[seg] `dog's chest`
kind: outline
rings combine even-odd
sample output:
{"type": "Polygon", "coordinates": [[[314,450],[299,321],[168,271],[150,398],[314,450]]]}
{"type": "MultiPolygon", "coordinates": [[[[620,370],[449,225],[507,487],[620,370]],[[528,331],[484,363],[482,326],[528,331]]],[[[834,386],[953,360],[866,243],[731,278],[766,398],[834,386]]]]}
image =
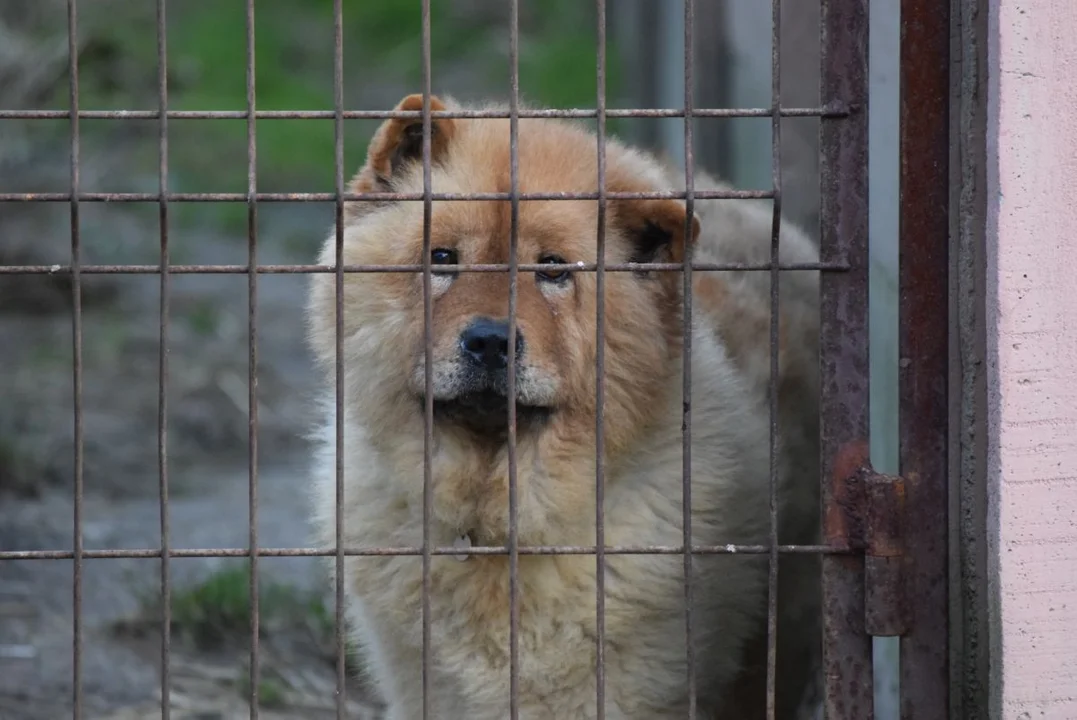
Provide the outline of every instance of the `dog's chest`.
{"type": "MultiPolygon", "coordinates": [[[[432,558],[429,591],[430,646],[428,660],[447,685],[455,687],[458,695],[480,705],[499,705],[509,696],[511,627],[508,562],[506,557],[473,557],[463,562],[446,556],[432,558]]],[[[567,568],[560,558],[520,557],[516,631],[518,679],[521,697],[533,702],[571,702],[569,695],[593,698],[597,628],[597,614],[592,573],[585,573],[586,564],[593,566],[594,558],[574,558],[567,568]]],[[[420,558],[380,558],[382,583],[369,576],[355,589],[367,615],[379,626],[393,629],[392,635],[408,646],[408,655],[421,663],[423,639],[422,567],[420,558]]],[[[607,647],[622,634],[607,622],[607,647]]],[[[612,617],[619,615],[616,607],[608,608],[612,617]]]]}

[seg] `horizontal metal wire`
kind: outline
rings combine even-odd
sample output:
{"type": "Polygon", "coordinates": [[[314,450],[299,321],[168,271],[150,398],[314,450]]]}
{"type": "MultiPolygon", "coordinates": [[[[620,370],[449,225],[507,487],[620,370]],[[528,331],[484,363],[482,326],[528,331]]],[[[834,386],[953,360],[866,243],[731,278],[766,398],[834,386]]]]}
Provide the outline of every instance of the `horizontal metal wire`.
{"type": "MultiPolygon", "coordinates": [[[[121,110],[86,110],[77,112],[79,119],[153,120],[161,117],[158,110],[121,110]]],[[[688,116],[700,118],[736,118],[773,117],[772,108],[691,109],[688,116]]],[[[676,109],[606,109],[604,115],[609,118],[679,118],[687,116],[684,108],[676,109]]],[[[825,107],[781,108],[779,114],[783,117],[845,118],[850,114],[850,108],[839,105],[825,107]]],[[[339,116],[335,111],[311,110],[261,110],[254,113],[255,119],[335,119],[339,116]]],[[[543,109],[539,110],[520,110],[518,118],[557,118],[578,119],[595,118],[599,115],[595,109],[543,109]]],[[[169,110],[166,114],[167,119],[248,119],[248,111],[169,110]]],[[[507,110],[446,110],[430,112],[432,118],[480,119],[485,118],[510,118],[507,110]]],[[[0,119],[68,119],[71,115],[69,110],[0,110],[0,119]]],[[[344,111],[340,114],[344,119],[371,120],[398,118],[422,118],[421,111],[378,111],[344,111]]]]}
{"type": "MultiPolygon", "coordinates": [[[[227,264],[211,265],[186,264],[167,266],[167,272],[173,274],[246,274],[250,272],[248,265],[227,264]]],[[[157,274],[161,272],[161,265],[80,265],[79,274],[157,274]]],[[[287,265],[277,264],[257,265],[255,272],[261,274],[312,274],[337,272],[334,265],[303,264],[287,265]]],[[[56,264],[52,265],[0,265],[0,275],[67,274],[72,272],[71,265],[56,264]]],[[[343,273],[422,273],[424,267],[420,264],[389,265],[343,265],[343,273]]],[[[609,272],[683,271],[684,263],[611,263],[604,266],[609,272]]],[[[771,271],[771,263],[691,263],[692,269],[702,271],[771,271]]],[[[578,263],[574,264],[518,264],[518,270],[525,272],[553,271],[596,272],[597,263],[578,263]]],[[[777,269],[783,271],[811,271],[846,272],[850,268],[845,263],[792,263],[779,265],[777,269]]],[[[508,264],[464,264],[452,266],[440,266],[434,274],[453,272],[508,272],[508,264]]]]}
{"type": "MultiPolygon", "coordinates": [[[[697,555],[759,555],[771,553],[770,545],[727,544],[723,545],[692,545],[688,551],[697,555]]],[[[648,546],[605,546],[603,552],[607,555],[680,555],[686,552],[684,545],[652,545],[648,546]]],[[[167,551],[167,558],[251,557],[252,551],[246,548],[184,549],[174,548],[167,551]]],[[[258,547],[254,554],[258,557],[335,557],[338,553],[336,548],[280,548],[258,547]]],[[[115,549],[87,550],[81,551],[81,557],[89,559],[142,558],[162,558],[162,549],[115,549]]],[[[525,555],[597,555],[597,546],[518,546],[518,553],[525,555]]],[[[73,558],[73,552],[65,550],[29,550],[25,551],[0,551],[0,560],[61,560],[73,558]]],[[[777,552],[784,554],[831,555],[846,555],[858,553],[858,549],[824,545],[780,545],[777,552]]],[[[375,547],[371,548],[343,548],[342,555],[349,556],[422,556],[422,547],[375,547]]],[[[431,548],[431,555],[508,555],[508,546],[473,546],[465,550],[452,546],[431,548]]]]}
{"type": "MultiPolygon", "coordinates": [[[[241,193],[231,192],[209,193],[165,193],[109,192],[85,192],[73,197],[71,193],[53,192],[0,192],[0,202],[68,202],[75,200],[82,202],[244,202],[337,202],[337,193],[328,192],[308,193],[241,193]]],[[[773,197],[773,190],[701,190],[694,193],[695,199],[724,199],[728,200],[769,199],[773,197]]],[[[380,202],[423,201],[423,193],[343,193],[339,199],[348,202],[380,202]]],[[[599,192],[520,192],[517,198],[522,201],[598,200],[599,192]]],[[[512,201],[512,194],[507,192],[484,193],[432,193],[431,199],[437,201],[512,201]]],[[[686,199],[685,191],[611,192],[606,193],[607,199],[653,200],[668,199],[686,199]]]]}

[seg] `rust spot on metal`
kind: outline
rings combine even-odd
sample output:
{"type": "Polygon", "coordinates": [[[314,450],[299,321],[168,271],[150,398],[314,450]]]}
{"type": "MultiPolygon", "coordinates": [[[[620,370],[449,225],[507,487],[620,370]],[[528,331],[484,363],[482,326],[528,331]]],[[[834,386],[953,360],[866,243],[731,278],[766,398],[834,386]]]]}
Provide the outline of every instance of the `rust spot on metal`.
{"type": "Polygon", "coordinates": [[[905,480],[898,476],[879,474],[873,474],[867,477],[865,486],[867,503],[865,541],[866,539],[868,557],[899,557],[904,553],[903,520],[905,497],[905,480]]]}
{"type": "Polygon", "coordinates": [[[863,523],[862,516],[863,478],[870,470],[866,467],[869,460],[869,446],[867,440],[856,440],[839,448],[832,464],[832,474],[830,478],[831,502],[827,507],[824,517],[824,533],[828,545],[845,548],[863,547],[863,523]]]}
{"type": "Polygon", "coordinates": [[[906,632],[907,622],[904,571],[905,480],[901,477],[871,473],[864,478],[866,555],[865,560],[865,628],[871,636],[900,636],[906,632]]]}

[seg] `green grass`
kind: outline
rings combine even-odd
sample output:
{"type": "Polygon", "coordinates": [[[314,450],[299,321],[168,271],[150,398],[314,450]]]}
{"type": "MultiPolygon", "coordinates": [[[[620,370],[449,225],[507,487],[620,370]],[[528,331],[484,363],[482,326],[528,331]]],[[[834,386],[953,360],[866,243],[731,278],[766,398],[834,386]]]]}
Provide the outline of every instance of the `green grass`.
{"type": "Polygon", "coordinates": [[[30,463],[14,438],[0,434],[0,491],[14,491],[21,494],[31,492],[36,488],[30,480],[34,474],[30,467],[30,463]]]}
{"type": "MultiPolygon", "coordinates": [[[[278,709],[286,706],[288,698],[288,689],[280,679],[275,677],[261,677],[258,683],[258,705],[263,708],[270,709],[278,709]]],[[[250,698],[250,674],[240,674],[237,684],[237,688],[240,695],[245,698],[250,698]]]]}
{"type": "MultiPolygon", "coordinates": [[[[249,590],[250,575],[248,566],[244,565],[219,571],[197,585],[173,594],[171,607],[173,630],[188,638],[200,647],[212,647],[221,645],[226,638],[250,630],[252,615],[249,590]]],[[[260,593],[262,603],[266,604],[266,597],[260,593]]]]}
{"type": "MultiPolygon", "coordinates": [[[[259,586],[259,628],[266,660],[262,664],[257,693],[259,705],[266,708],[288,707],[296,690],[294,683],[274,659],[281,648],[307,647],[305,652],[330,664],[336,663],[336,632],[335,613],[319,594],[263,578],[259,586]]],[[[250,596],[250,569],[248,561],[235,561],[213,572],[197,583],[174,591],[171,598],[171,629],[176,642],[219,658],[235,657],[249,643],[252,615],[250,596]]],[[[142,610],[137,617],[118,622],[113,630],[138,637],[158,633],[161,615],[160,598],[149,593],[141,597],[142,610]]],[[[250,664],[239,661],[233,687],[243,698],[251,695],[250,664]]],[[[346,669],[351,676],[362,679],[363,672],[356,662],[358,656],[354,643],[346,643],[346,669]]]]}
{"type": "MultiPolygon", "coordinates": [[[[535,103],[555,108],[582,107],[595,107],[597,99],[597,31],[587,5],[576,0],[544,0],[541,4],[535,3],[537,25],[522,45],[519,64],[520,85],[523,92],[535,103]]],[[[606,97],[615,96],[620,83],[620,72],[615,60],[618,56],[615,44],[607,38],[606,65],[606,97]]],[[[492,78],[496,86],[508,88],[508,70],[505,62],[503,76],[499,75],[492,78]]]]}
{"type": "MultiPolygon", "coordinates": [[[[178,110],[246,110],[247,38],[245,3],[234,0],[187,0],[169,5],[168,28],[169,107],[178,110]]],[[[255,17],[255,83],[258,110],[327,110],[333,107],[333,0],[277,0],[258,4],[255,17]]],[[[527,0],[521,10],[529,20],[520,42],[520,87],[527,101],[553,107],[595,106],[596,34],[589,8],[573,0],[527,0]]],[[[83,10],[83,33],[93,39],[81,62],[83,109],[156,107],[157,46],[153,11],[142,3],[110,4],[108,13],[83,10]]],[[[421,88],[420,0],[345,0],[343,18],[345,107],[363,109],[386,109],[361,106],[364,84],[399,87],[401,95],[421,88]]],[[[170,125],[169,182],[175,191],[243,192],[247,186],[247,125],[245,120],[171,120],[170,125]]],[[[335,128],[332,120],[262,120],[256,125],[258,189],[269,192],[331,191],[334,185],[335,128]]],[[[509,76],[505,53],[507,11],[485,18],[470,17],[447,0],[433,0],[431,7],[431,50],[435,90],[453,93],[455,88],[439,86],[439,73],[450,65],[469,73],[494,96],[507,97],[509,76]]],[[[359,163],[376,121],[349,121],[344,125],[345,173],[349,175],[359,163]]],[[[155,123],[145,123],[129,142],[139,146],[138,156],[147,170],[155,169],[158,152],[155,123]]],[[[196,213],[205,222],[206,209],[183,204],[175,211],[182,222],[196,213]]],[[[613,96],[618,82],[616,64],[609,63],[607,90],[613,96]]],[[[86,125],[87,142],[95,142],[107,129],[86,125]]],[[[230,216],[212,216],[209,222],[239,228],[230,216]]],[[[56,102],[63,105],[62,87],[56,102]]]]}
{"type": "Polygon", "coordinates": [[[192,302],[190,307],[184,314],[184,319],[191,330],[200,337],[212,337],[216,335],[220,327],[221,316],[217,303],[211,299],[199,298],[192,302]]]}
{"type": "MultiPolygon", "coordinates": [[[[194,586],[172,593],[172,630],[202,649],[220,648],[231,640],[249,636],[252,618],[249,564],[241,562],[216,571],[194,586]]],[[[308,628],[320,635],[324,632],[324,608],[320,598],[309,595],[291,586],[262,579],[258,589],[260,629],[262,635],[276,628],[308,628]]]]}
{"type": "MultiPolygon", "coordinates": [[[[183,638],[190,640],[201,650],[216,650],[227,646],[229,641],[244,637],[249,633],[252,619],[252,606],[250,600],[250,564],[242,563],[220,570],[190,588],[173,594],[172,611],[173,631],[183,638]]],[[[324,607],[320,599],[312,598],[290,586],[264,581],[259,586],[259,615],[262,634],[268,629],[285,625],[310,627],[318,633],[324,632],[324,607]]],[[[263,667],[258,683],[257,699],[260,706],[266,708],[280,708],[288,705],[289,691],[288,683],[268,665],[263,667]]],[[[236,675],[236,690],[243,697],[251,696],[249,667],[236,675]]]]}
{"type": "MultiPolygon", "coordinates": [[[[219,649],[232,641],[249,637],[252,617],[250,598],[250,568],[247,562],[238,561],[214,572],[201,581],[187,588],[177,590],[172,595],[172,626],[174,634],[193,643],[195,647],[205,650],[219,649]]],[[[300,629],[309,632],[318,642],[328,645],[333,643],[336,632],[335,614],[319,595],[262,578],[259,588],[260,634],[265,635],[276,629],[300,629]]],[[[144,602],[147,617],[159,617],[158,602],[147,598],[144,602]]],[[[355,649],[349,645],[347,656],[352,661],[355,649]]]]}

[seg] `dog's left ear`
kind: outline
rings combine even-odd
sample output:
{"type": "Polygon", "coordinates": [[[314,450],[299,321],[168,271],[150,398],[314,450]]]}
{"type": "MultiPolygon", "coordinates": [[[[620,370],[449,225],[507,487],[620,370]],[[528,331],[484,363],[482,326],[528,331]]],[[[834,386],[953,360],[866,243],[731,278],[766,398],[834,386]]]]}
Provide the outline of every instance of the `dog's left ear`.
{"type": "Polygon", "coordinates": [[[689,229],[685,206],[682,201],[667,199],[663,200],[630,200],[613,202],[619,225],[629,244],[628,262],[640,263],[683,262],[686,245],[695,243],[701,231],[701,224],[697,215],[693,214],[689,229]]]}

